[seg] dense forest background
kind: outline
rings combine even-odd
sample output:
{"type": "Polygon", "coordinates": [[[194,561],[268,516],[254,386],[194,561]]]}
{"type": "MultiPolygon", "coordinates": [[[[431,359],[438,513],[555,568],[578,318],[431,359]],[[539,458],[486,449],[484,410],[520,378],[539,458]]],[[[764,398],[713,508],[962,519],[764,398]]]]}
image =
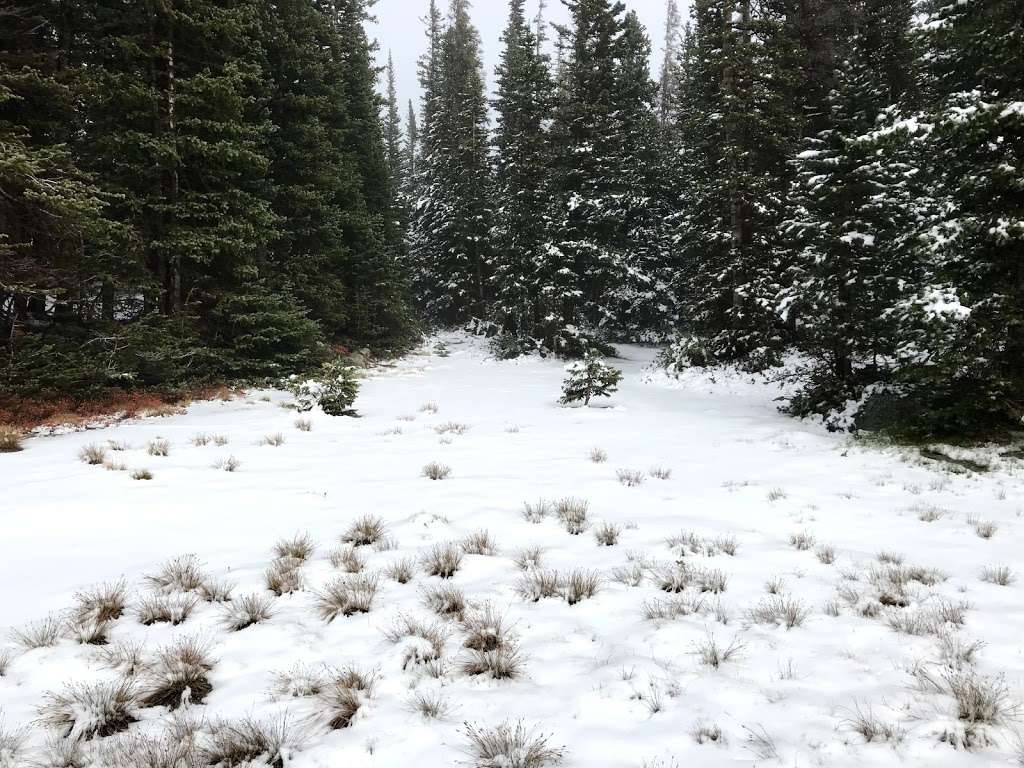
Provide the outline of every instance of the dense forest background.
{"type": "Polygon", "coordinates": [[[490,337],[501,357],[537,352],[574,358],[618,340],[670,342],[663,361],[671,369],[731,362],[752,370],[779,368],[798,383],[789,411],[822,415],[834,427],[884,428],[908,435],[994,435],[1020,428],[1024,404],[1024,24],[1017,0],[693,0],[688,19],[668,0],[661,77],[651,79],[649,34],[622,2],[565,0],[571,21],[553,28],[511,0],[494,98],[489,99],[468,0],[428,3],[420,105],[398,105],[393,76],[375,71],[366,0],[18,0],[0,9],[0,327],[4,332],[3,389],[22,397],[277,376],[310,368],[343,346],[402,351],[426,325],[467,326],[490,337]]]}

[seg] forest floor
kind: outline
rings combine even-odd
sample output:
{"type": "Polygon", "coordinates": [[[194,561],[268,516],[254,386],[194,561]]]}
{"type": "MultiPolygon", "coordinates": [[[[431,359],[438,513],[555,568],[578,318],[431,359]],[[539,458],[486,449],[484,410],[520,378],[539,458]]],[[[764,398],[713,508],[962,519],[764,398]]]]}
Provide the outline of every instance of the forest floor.
{"type": "Polygon", "coordinates": [[[131,734],[167,734],[205,748],[203,765],[224,758],[225,732],[258,755],[261,739],[231,723],[267,723],[286,768],[564,765],[582,768],[718,768],[725,765],[842,766],[1009,766],[1024,757],[1017,730],[1024,700],[1024,461],[972,451],[969,457],[988,466],[987,472],[923,458],[917,451],[860,442],[777,413],[778,388],[738,374],[693,373],[675,380],[651,369],[656,350],[623,346],[621,391],[591,408],[558,406],[563,367],[557,360],[494,361],[481,341],[446,335],[447,356],[425,351],[368,372],[352,419],[291,411],[287,392],[249,392],[241,398],[195,403],[184,413],[28,440],[22,452],[0,456],[0,767],[28,765],[56,737],[81,738],[80,766],[155,767],[123,747],[131,734]],[[546,739],[550,761],[473,744],[504,722],[546,739]],[[170,663],[180,640],[195,637],[208,657],[179,703],[182,687],[173,682],[189,662],[170,663]],[[102,685],[129,677],[123,718],[111,717],[102,685]],[[362,527],[371,545],[353,547],[340,540],[362,517],[380,518],[362,527]],[[236,632],[228,625],[264,604],[270,618],[236,632]],[[274,544],[306,533],[317,548],[274,544]],[[437,482],[422,476],[431,462],[451,473],[437,482]],[[169,689],[179,697],[156,703],[146,696],[169,689]],[[99,605],[112,608],[89,632],[99,605]],[[427,572],[458,566],[448,580],[427,572]]]}

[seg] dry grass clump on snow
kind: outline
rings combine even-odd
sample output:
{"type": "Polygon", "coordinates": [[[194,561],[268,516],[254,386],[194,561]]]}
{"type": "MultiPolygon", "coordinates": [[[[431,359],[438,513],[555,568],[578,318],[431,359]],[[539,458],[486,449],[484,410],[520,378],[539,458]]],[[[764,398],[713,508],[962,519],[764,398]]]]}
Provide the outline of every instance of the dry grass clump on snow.
{"type": "Polygon", "coordinates": [[[720,645],[714,635],[709,632],[706,637],[695,645],[694,652],[703,664],[716,669],[740,654],[745,646],[735,636],[727,646],[720,645]]]}
{"type": "Polygon", "coordinates": [[[436,414],[439,412],[440,408],[438,403],[434,401],[429,401],[421,406],[419,410],[422,413],[436,414]]]}
{"type": "Polygon", "coordinates": [[[144,645],[137,641],[126,641],[116,643],[100,648],[97,654],[98,661],[102,666],[119,672],[129,678],[137,676],[149,667],[149,660],[144,645]]]}
{"type": "Polygon", "coordinates": [[[541,499],[535,502],[525,502],[522,514],[527,521],[536,524],[541,523],[548,515],[552,513],[554,508],[551,502],[541,499]]]}
{"type": "Polygon", "coordinates": [[[79,591],[74,596],[73,615],[79,619],[87,619],[98,622],[107,622],[118,619],[124,614],[128,597],[128,588],[125,580],[119,580],[79,591]]]}
{"type": "Polygon", "coordinates": [[[693,727],[690,732],[692,738],[698,745],[713,744],[724,744],[724,735],[721,729],[718,725],[698,722],[693,727]]]}
{"type": "Polygon", "coordinates": [[[498,550],[496,543],[490,533],[486,530],[479,530],[468,535],[462,540],[461,546],[465,554],[473,555],[494,556],[498,550]]]}
{"type": "Polygon", "coordinates": [[[906,735],[905,730],[897,723],[885,721],[878,717],[870,706],[865,708],[858,703],[848,710],[846,715],[840,723],[841,727],[859,734],[868,743],[878,742],[901,743],[906,735]]]}
{"type": "Polygon", "coordinates": [[[459,569],[463,559],[463,552],[459,546],[449,543],[436,545],[423,555],[422,562],[426,573],[431,576],[437,576],[443,579],[450,579],[459,569]]]}
{"type": "Polygon", "coordinates": [[[267,589],[279,596],[296,592],[301,590],[303,586],[303,580],[301,572],[302,561],[294,558],[278,558],[270,564],[264,574],[264,579],[267,589]]]}
{"type": "Polygon", "coordinates": [[[602,578],[597,572],[577,569],[572,571],[564,580],[564,597],[569,605],[574,605],[587,599],[593,598],[601,588],[602,578]]]}
{"type": "Polygon", "coordinates": [[[617,545],[621,532],[621,528],[617,525],[606,522],[595,528],[595,539],[599,545],[611,547],[617,545]]]}
{"type": "Polygon", "coordinates": [[[387,529],[383,521],[379,518],[370,515],[366,515],[353,522],[341,537],[341,541],[357,547],[373,545],[385,539],[387,529]]]}
{"type": "Polygon", "coordinates": [[[139,692],[141,707],[166,707],[173,710],[185,705],[202,703],[212,690],[209,674],[215,663],[207,646],[196,638],[183,638],[159,651],[154,663],[144,671],[139,692]]]}
{"type": "Polygon", "coordinates": [[[416,570],[416,562],[411,558],[404,558],[391,562],[384,570],[384,574],[390,579],[400,584],[407,584],[414,578],[416,570]]]}
{"type": "Polygon", "coordinates": [[[590,461],[596,464],[601,464],[607,462],[608,458],[608,454],[603,448],[596,447],[589,450],[588,457],[590,461]]]}
{"type": "Polygon", "coordinates": [[[202,600],[209,603],[225,603],[231,601],[235,585],[227,580],[219,579],[206,579],[198,589],[198,593],[202,600]]]}
{"type": "Polygon", "coordinates": [[[523,574],[514,586],[515,591],[521,598],[530,602],[538,602],[542,599],[561,596],[564,583],[564,579],[558,571],[547,569],[530,570],[523,574]]]}
{"type": "Polygon", "coordinates": [[[400,613],[395,619],[391,627],[384,630],[384,636],[391,643],[404,646],[403,669],[440,660],[448,637],[448,629],[437,624],[427,623],[400,613]]]}
{"type": "Polygon", "coordinates": [[[788,629],[802,626],[809,614],[808,610],[802,601],[790,596],[775,595],[761,601],[755,606],[747,611],[746,615],[749,622],[756,624],[770,624],[783,625],[788,629]]]}
{"type": "Polygon", "coordinates": [[[515,556],[513,561],[517,568],[522,571],[528,571],[541,568],[543,562],[544,548],[540,546],[532,546],[521,549],[515,556]]]}
{"type": "Polygon", "coordinates": [[[495,680],[512,680],[521,678],[525,671],[525,659],[514,642],[506,640],[502,645],[490,650],[469,650],[458,662],[459,671],[463,674],[470,677],[487,676],[495,680]]]}
{"type": "Polygon", "coordinates": [[[330,551],[328,557],[329,561],[333,567],[348,573],[360,573],[365,569],[366,561],[353,546],[347,546],[330,551]]]}
{"type": "Polygon", "coordinates": [[[967,520],[968,524],[972,526],[977,536],[983,539],[992,539],[998,530],[998,526],[995,522],[981,520],[973,516],[968,516],[967,520]]]}
{"type": "Polygon", "coordinates": [[[107,457],[107,450],[102,446],[91,444],[80,449],[78,456],[80,460],[89,465],[96,466],[102,465],[105,461],[107,457]]]}
{"type": "Polygon", "coordinates": [[[111,736],[126,730],[138,720],[139,699],[134,687],[129,681],[105,682],[90,684],[70,683],[60,692],[47,692],[38,710],[40,724],[59,731],[63,738],[73,741],[83,741],[111,736]]]}
{"type": "Polygon", "coordinates": [[[378,579],[376,575],[357,574],[333,580],[316,593],[315,600],[318,611],[322,618],[329,622],[340,616],[349,616],[359,613],[367,613],[371,611],[378,587],[378,579]]]}
{"type": "Polygon", "coordinates": [[[28,733],[26,729],[8,730],[4,725],[3,721],[0,721],[0,768],[17,768],[22,765],[22,761],[28,739],[28,733]]]}
{"type": "Polygon", "coordinates": [[[678,595],[668,598],[645,601],[642,606],[642,611],[645,618],[650,621],[670,621],[683,617],[703,613],[707,607],[703,598],[691,595],[678,595]]]}
{"type": "Polygon", "coordinates": [[[638,470],[618,469],[616,472],[616,478],[621,484],[627,487],[636,487],[642,485],[646,477],[644,473],[638,470]]]}
{"type": "Polygon", "coordinates": [[[0,425],[0,453],[9,453],[22,451],[21,436],[20,432],[12,427],[5,425],[0,425]]]}
{"type": "Polygon", "coordinates": [[[295,420],[294,427],[298,430],[302,432],[311,432],[313,426],[312,421],[306,418],[300,418],[295,420]]]}
{"type": "Polygon", "coordinates": [[[451,470],[448,466],[438,462],[431,462],[423,467],[421,474],[424,477],[435,481],[447,479],[451,474],[451,470]]]}
{"type": "Polygon", "coordinates": [[[308,561],[312,556],[316,548],[315,544],[308,533],[294,535],[291,539],[281,539],[273,546],[273,551],[277,559],[289,558],[303,562],[308,561]]]}
{"type": "Polygon", "coordinates": [[[649,469],[650,476],[659,480],[669,480],[672,475],[672,469],[664,466],[654,466],[649,469]]]}
{"type": "Polygon", "coordinates": [[[281,432],[265,435],[258,443],[259,446],[279,447],[285,444],[286,440],[281,432]]]}
{"type": "Polygon", "coordinates": [[[564,750],[550,745],[549,738],[526,728],[521,721],[514,726],[507,722],[490,729],[486,729],[471,725],[465,726],[468,745],[466,752],[474,768],[543,768],[562,764],[565,756],[564,750]]]}
{"type": "Polygon", "coordinates": [[[886,624],[896,632],[913,636],[938,635],[949,626],[962,626],[966,619],[965,614],[969,606],[965,603],[956,603],[946,600],[941,600],[914,610],[896,609],[888,611],[885,616],[886,624]]]}
{"type": "Polygon", "coordinates": [[[0,677],[4,677],[7,673],[11,663],[17,655],[14,649],[10,648],[0,648],[0,677]]]}
{"type": "Polygon", "coordinates": [[[162,438],[151,440],[147,445],[147,452],[150,456],[159,457],[165,457],[169,456],[171,446],[169,441],[162,438]]]}
{"type": "Polygon", "coordinates": [[[814,535],[808,532],[804,531],[789,535],[789,539],[791,546],[800,551],[806,551],[812,549],[816,541],[814,535]]]}
{"type": "Polygon", "coordinates": [[[503,616],[496,611],[489,603],[480,608],[467,612],[459,622],[460,628],[465,634],[464,647],[477,651],[488,651],[495,650],[508,644],[511,640],[510,631],[506,624],[503,616]]]}
{"type": "Polygon", "coordinates": [[[205,447],[211,443],[212,439],[207,433],[198,433],[192,437],[190,441],[193,446],[198,447],[205,447]]]}
{"type": "MultiPolygon", "coordinates": [[[[203,764],[195,740],[195,726],[188,726],[192,731],[180,732],[173,723],[164,733],[153,735],[146,733],[123,734],[102,744],[99,753],[101,762],[96,765],[113,766],[120,768],[196,768],[203,764]]],[[[60,768],[78,768],[78,766],[67,766],[58,764],[60,768]]]]}
{"type": "Polygon", "coordinates": [[[567,532],[573,535],[581,535],[589,526],[588,518],[589,512],[589,503],[583,499],[567,497],[556,502],[554,506],[555,513],[567,532]]]}
{"type": "Polygon", "coordinates": [[[145,580],[156,590],[166,592],[178,591],[185,592],[198,592],[206,581],[206,577],[197,558],[193,555],[185,555],[166,561],[158,572],[146,575],[145,580]]]}
{"type": "Polygon", "coordinates": [[[139,623],[148,626],[165,623],[176,626],[185,622],[200,602],[198,598],[192,595],[174,594],[170,595],[160,594],[155,594],[142,597],[139,601],[136,611],[139,623]]]}
{"type": "Polygon", "coordinates": [[[311,667],[301,663],[297,663],[287,670],[273,673],[270,691],[273,697],[289,699],[318,696],[325,687],[326,675],[326,670],[311,667]]]}
{"type": "Polygon", "coordinates": [[[105,470],[113,472],[124,472],[128,471],[127,463],[109,460],[105,460],[103,464],[105,470]]]}
{"type": "Polygon", "coordinates": [[[464,615],[467,603],[464,593],[458,588],[453,585],[441,585],[439,586],[428,586],[423,589],[422,598],[425,605],[431,610],[442,617],[459,619],[464,615]]]}
{"type": "Polygon", "coordinates": [[[377,673],[365,673],[354,667],[349,666],[339,669],[329,670],[320,692],[317,697],[326,711],[329,729],[337,730],[350,727],[358,712],[370,698],[377,681],[377,673]]]}
{"type": "Polygon", "coordinates": [[[452,709],[447,699],[439,691],[414,691],[407,700],[406,705],[408,710],[428,720],[445,720],[451,713],[452,709]]]}
{"type": "Polygon", "coordinates": [[[666,539],[666,545],[671,549],[678,549],[684,554],[688,552],[697,555],[712,557],[722,554],[735,557],[739,547],[737,539],[731,535],[723,535],[713,538],[707,538],[690,531],[682,531],[666,539]]]}
{"type": "Polygon", "coordinates": [[[830,545],[823,545],[816,549],[815,554],[820,563],[826,565],[832,565],[835,561],[835,549],[830,545]]]}
{"type": "Polygon", "coordinates": [[[1016,581],[1016,577],[1012,570],[1007,566],[989,566],[982,569],[980,578],[985,582],[1000,586],[1010,586],[1016,581]]]}
{"type": "Polygon", "coordinates": [[[214,721],[209,727],[209,742],[202,747],[199,765],[229,768],[264,764],[273,768],[283,768],[292,750],[301,745],[302,735],[294,733],[287,716],[283,715],[275,719],[262,721],[251,718],[234,721],[214,721]]]}
{"type": "Polygon", "coordinates": [[[230,473],[236,472],[241,466],[241,461],[234,456],[230,456],[218,460],[211,466],[215,469],[224,471],[230,473]]]}
{"type": "Polygon", "coordinates": [[[448,434],[453,435],[463,435],[469,430],[469,426],[463,423],[450,421],[436,426],[435,425],[434,430],[437,434],[442,435],[448,434]]]}
{"type": "Polygon", "coordinates": [[[15,643],[27,650],[56,646],[60,639],[63,627],[61,619],[55,616],[50,616],[44,619],[31,623],[23,628],[11,630],[11,636],[15,643]]]}
{"type": "Polygon", "coordinates": [[[222,609],[221,622],[226,628],[232,631],[240,631],[256,624],[269,620],[273,615],[273,598],[257,593],[240,596],[225,604],[222,609]]]}
{"type": "Polygon", "coordinates": [[[142,468],[131,471],[130,477],[134,480],[141,481],[149,481],[155,479],[153,474],[150,470],[143,468],[142,468]]]}

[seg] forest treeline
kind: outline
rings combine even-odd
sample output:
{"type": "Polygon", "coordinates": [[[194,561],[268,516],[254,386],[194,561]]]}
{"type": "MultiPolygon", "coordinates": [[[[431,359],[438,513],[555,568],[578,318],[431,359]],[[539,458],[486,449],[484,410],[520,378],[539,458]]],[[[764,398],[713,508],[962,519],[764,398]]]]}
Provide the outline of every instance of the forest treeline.
{"type": "Polygon", "coordinates": [[[411,218],[410,252],[414,283],[428,315],[448,323],[483,319],[506,355],[540,349],[571,356],[610,340],[675,340],[663,361],[672,369],[732,362],[755,371],[776,367],[793,351],[802,353],[783,373],[796,381],[790,412],[823,415],[833,427],[883,427],[908,434],[978,435],[1020,429],[1024,415],[1024,15],[1017,0],[692,0],[688,19],[668,0],[664,60],[657,83],[650,78],[650,42],[635,13],[613,0],[563,0],[571,20],[545,46],[543,25],[526,17],[523,0],[512,0],[493,104],[497,124],[490,135],[478,46],[465,1],[455,0],[445,20],[431,3],[416,167],[407,196],[411,218]]]}
{"type": "Polygon", "coordinates": [[[397,220],[382,129],[373,48],[365,32],[366,0],[15,0],[0,7],[0,314],[4,336],[3,389],[25,395],[56,393],[87,395],[111,386],[132,387],[276,376],[308,368],[329,353],[329,344],[401,347],[415,337],[401,257],[404,234],[397,220]]]}
{"type": "Polygon", "coordinates": [[[793,414],[820,414],[836,426],[884,427],[910,434],[990,435],[1020,428],[1024,409],[1024,25],[1016,0],[693,0],[687,16],[667,0],[664,60],[652,79],[650,38],[635,14],[614,0],[564,0],[569,22],[552,26],[522,0],[511,0],[492,90],[468,0],[426,1],[426,48],[420,63],[421,101],[400,107],[392,67],[379,84],[365,27],[370,0],[145,0],[127,5],[103,0],[18,0],[0,10],[0,307],[5,335],[4,386],[26,394],[279,375],[315,364],[335,345],[401,349],[416,338],[420,325],[467,326],[490,336],[502,357],[537,352],[574,358],[615,341],[671,341],[663,362],[671,369],[728,363],[794,377],[793,414]]]}

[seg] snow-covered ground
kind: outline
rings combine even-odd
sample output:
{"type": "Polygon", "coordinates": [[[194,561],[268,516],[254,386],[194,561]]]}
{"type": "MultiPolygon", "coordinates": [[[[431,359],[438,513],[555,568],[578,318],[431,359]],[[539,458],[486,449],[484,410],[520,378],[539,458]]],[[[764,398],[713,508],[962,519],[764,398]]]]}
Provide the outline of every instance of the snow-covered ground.
{"type": "MultiPolygon", "coordinates": [[[[22,453],[0,455],[0,668],[1,730],[30,727],[19,768],[46,739],[36,708],[67,684],[112,681],[124,674],[101,664],[104,651],[139,640],[149,661],[180,637],[200,637],[214,658],[205,702],[184,708],[196,719],[272,719],[287,711],[293,745],[284,764],[293,768],[473,765],[465,724],[484,729],[521,720],[564,750],[564,765],[588,768],[749,765],[991,767],[1016,760],[1014,703],[1024,700],[1024,594],[1020,580],[999,586],[996,567],[1022,571],[1024,476],[1016,460],[997,459],[988,473],[958,472],[905,451],[863,445],[776,413],[776,389],[735,376],[671,379],[649,370],[654,351],[622,347],[623,385],[610,402],[583,409],[557,406],[563,367],[554,360],[494,361],[478,341],[451,335],[447,358],[424,352],[374,371],[363,384],[356,419],[310,414],[311,432],[298,430],[285,392],[253,392],[243,399],[195,404],[186,414],[28,441],[22,453]],[[224,605],[201,601],[182,624],[140,625],[136,607],[154,588],[144,580],[171,557],[194,554],[210,579],[231,581],[236,596],[261,593],[276,541],[306,532],[319,546],[301,568],[302,590],[274,598],[272,618],[234,633],[223,627],[224,605]],[[80,645],[65,636],[54,646],[24,650],[9,634],[71,607],[80,589],[124,578],[131,589],[128,609],[108,626],[109,646],[80,645]],[[371,611],[326,621],[317,610],[317,593],[345,574],[328,560],[352,522],[368,514],[384,521],[388,542],[359,548],[367,574],[380,576],[371,611]],[[487,608],[504,619],[504,648],[518,648],[522,671],[514,680],[469,674],[465,628],[432,612],[423,598],[441,584],[463,591],[470,621],[487,608]],[[298,663],[322,672],[352,666],[378,678],[348,727],[331,731],[325,697],[283,695],[273,683],[298,663]],[[538,569],[516,565],[517,554],[536,545],[543,549],[541,572],[597,572],[598,593],[573,604],[558,595],[530,602],[516,587],[538,569]],[[489,531],[496,553],[466,555],[451,580],[425,575],[422,558],[432,547],[489,531]],[[536,523],[523,518],[524,503],[568,497],[589,502],[587,531],[571,536],[553,512],[536,523]],[[413,654],[429,655],[426,642],[389,633],[399,615],[448,628],[439,663],[405,663],[413,654]],[[1003,692],[1001,706],[970,723],[950,692],[970,693],[974,684],[982,695],[1003,692]],[[130,471],[109,471],[78,460],[83,446],[125,443],[106,457],[130,471]],[[416,560],[413,580],[403,585],[386,575],[390,563],[416,560]],[[618,543],[601,547],[594,534],[606,523],[619,527],[618,543]],[[421,476],[430,461],[450,466],[450,477],[434,482],[421,476]],[[441,717],[427,719],[413,703],[443,701],[441,717]],[[645,480],[632,488],[618,481],[618,470],[638,470],[645,480]],[[145,447],[157,438],[170,441],[169,456],[150,456],[145,447]],[[704,662],[712,647],[735,651],[717,667],[704,662]],[[199,433],[228,437],[226,446],[192,444],[199,433]],[[875,730],[870,743],[854,726],[858,712],[875,730]],[[796,615],[791,629],[772,609],[789,607],[796,615]],[[234,473],[213,466],[232,455],[241,463],[234,473]],[[461,434],[437,431],[451,421],[469,427],[461,434]],[[130,470],[150,469],[153,480],[133,480],[130,470]],[[697,743],[699,725],[721,738],[697,743]],[[590,460],[595,447],[608,453],[604,464],[590,460]],[[257,444],[279,431],[283,445],[257,444]],[[683,592],[661,590],[673,578],[683,592]]],[[[183,716],[146,706],[128,732],[153,733],[183,716]]],[[[98,756],[90,766],[115,766],[117,759],[89,745],[98,756]]],[[[138,671],[140,689],[154,672],[138,671]]]]}

